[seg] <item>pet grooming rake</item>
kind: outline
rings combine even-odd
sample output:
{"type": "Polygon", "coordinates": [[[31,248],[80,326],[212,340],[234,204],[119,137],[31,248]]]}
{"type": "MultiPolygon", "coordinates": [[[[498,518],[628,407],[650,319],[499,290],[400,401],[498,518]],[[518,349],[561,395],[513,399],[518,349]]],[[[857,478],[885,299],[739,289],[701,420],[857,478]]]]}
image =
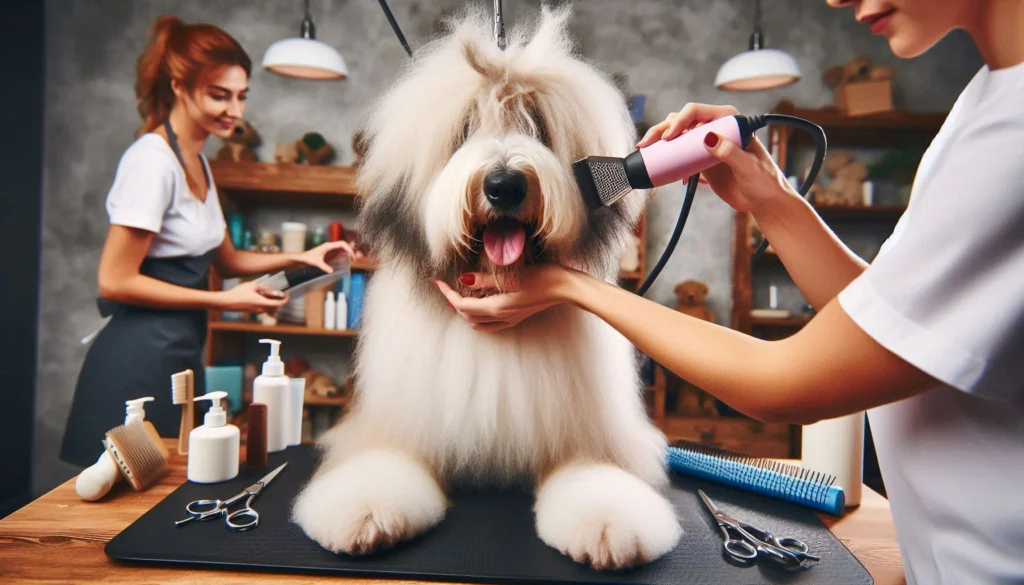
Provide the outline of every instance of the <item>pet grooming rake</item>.
{"type": "Polygon", "coordinates": [[[797,466],[785,464],[773,460],[753,457],[734,451],[694,441],[679,440],[671,443],[668,449],[667,460],[669,468],[677,472],[806,506],[836,516],[842,515],[845,507],[845,494],[840,487],[833,485],[836,477],[797,466]]]}

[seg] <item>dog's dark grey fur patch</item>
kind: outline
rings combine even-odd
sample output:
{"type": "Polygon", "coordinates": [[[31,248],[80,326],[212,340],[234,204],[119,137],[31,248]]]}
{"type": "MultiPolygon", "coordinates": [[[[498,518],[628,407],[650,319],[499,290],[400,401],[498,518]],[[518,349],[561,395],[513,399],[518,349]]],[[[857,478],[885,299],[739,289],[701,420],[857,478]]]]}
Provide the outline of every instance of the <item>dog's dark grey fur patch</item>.
{"type": "Polygon", "coordinates": [[[400,187],[385,193],[375,195],[360,211],[357,218],[357,230],[364,245],[372,256],[389,263],[397,262],[409,265],[417,275],[429,278],[430,268],[428,246],[413,200],[400,187]]]}

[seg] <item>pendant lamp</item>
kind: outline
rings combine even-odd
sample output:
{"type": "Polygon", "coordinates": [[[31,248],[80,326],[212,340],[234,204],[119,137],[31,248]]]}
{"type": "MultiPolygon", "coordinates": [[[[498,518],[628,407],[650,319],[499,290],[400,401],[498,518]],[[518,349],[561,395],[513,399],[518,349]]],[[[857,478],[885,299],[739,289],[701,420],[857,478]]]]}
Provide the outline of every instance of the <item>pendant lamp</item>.
{"type": "Polygon", "coordinates": [[[315,39],[315,29],[309,8],[309,0],[305,0],[305,15],[301,25],[301,36],[297,38],[288,38],[274,42],[265,53],[262,64],[264,68],[284,76],[320,80],[343,79],[348,76],[347,65],[338,51],[329,45],[315,39]]]}
{"type": "Polygon", "coordinates": [[[782,87],[796,82],[801,75],[797,62],[791,55],[781,50],[764,48],[764,37],[760,27],[760,0],[755,0],[755,18],[754,29],[750,37],[748,50],[731,58],[722,65],[716,76],[715,85],[718,89],[729,91],[755,91],[782,87]]]}

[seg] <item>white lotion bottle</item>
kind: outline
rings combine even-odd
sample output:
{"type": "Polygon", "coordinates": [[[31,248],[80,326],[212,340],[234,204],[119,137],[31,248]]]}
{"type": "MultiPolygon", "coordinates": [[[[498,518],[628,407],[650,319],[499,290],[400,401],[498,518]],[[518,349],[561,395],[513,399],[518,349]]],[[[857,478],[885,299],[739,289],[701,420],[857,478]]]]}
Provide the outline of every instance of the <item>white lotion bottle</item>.
{"type": "Polygon", "coordinates": [[[865,412],[858,413],[820,421],[816,423],[802,427],[801,451],[801,466],[813,471],[823,472],[837,477],[834,485],[843,488],[846,508],[860,505],[863,480],[863,452],[865,432],[865,412]]]}
{"type": "Polygon", "coordinates": [[[228,396],[225,391],[215,391],[194,398],[193,401],[209,400],[213,403],[204,418],[204,424],[192,430],[189,436],[189,447],[187,467],[187,479],[195,483],[217,483],[233,479],[238,475],[239,467],[240,431],[236,426],[226,423],[226,414],[221,405],[220,400],[228,396]]]}
{"type": "Polygon", "coordinates": [[[262,367],[262,374],[256,377],[253,384],[253,403],[261,403],[267,405],[267,453],[279,452],[287,448],[291,423],[290,392],[290,385],[289,378],[284,375],[284,365],[280,357],[280,341],[271,339],[261,339],[259,343],[267,343],[271,345],[270,355],[262,367]]]}
{"type": "Polygon", "coordinates": [[[324,328],[328,330],[334,330],[336,325],[336,320],[335,315],[336,305],[332,291],[327,291],[324,306],[324,328]]]}
{"type": "Polygon", "coordinates": [[[344,292],[340,290],[337,297],[336,320],[336,328],[339,330],[346,330],[348,327],[348,309],[346,296],[344,292]]]}

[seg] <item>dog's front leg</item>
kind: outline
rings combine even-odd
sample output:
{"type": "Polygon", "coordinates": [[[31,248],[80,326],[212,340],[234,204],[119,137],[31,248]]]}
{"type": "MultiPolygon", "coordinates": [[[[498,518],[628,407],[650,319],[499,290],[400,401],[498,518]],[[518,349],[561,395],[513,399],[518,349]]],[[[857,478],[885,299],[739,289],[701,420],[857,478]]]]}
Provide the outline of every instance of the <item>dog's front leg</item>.
{"type": "Polygon", "coordinates": [[[305,487],[295,502],[291,517],[310,538],[332,552],[354,555],[367,554],[412,538],[437,524],[444,516],[448,501],[428,468],[408,455],[397,451],[373,450],[356,455],[334,468],[320,473],[305,487]]]}
{"type": "Polygon", "coordinates": [[[621,569],[649,562],[663,555],[676,545],[682,534],[682,529],[671,504],[661,493],[635,476],[614,465],[583,462],[575,462],[558,468],[541,483],[536,495],[535,511],[537,533],[544,542],[579,562],[600,569],[621,569]]]}

